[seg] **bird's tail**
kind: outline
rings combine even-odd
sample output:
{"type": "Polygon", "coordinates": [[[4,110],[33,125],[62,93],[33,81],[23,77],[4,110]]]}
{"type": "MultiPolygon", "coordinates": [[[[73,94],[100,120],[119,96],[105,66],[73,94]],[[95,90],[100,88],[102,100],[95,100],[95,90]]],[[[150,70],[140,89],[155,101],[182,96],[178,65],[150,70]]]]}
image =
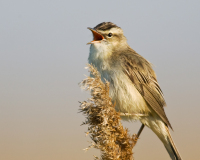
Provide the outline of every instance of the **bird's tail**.
{"type": "Polygon", "coordinates": [[[183,160],[180,155],[175,145],[175,144],[172,139],[171,135],[169,131],[169,129],[164,122],[161,121],[163,120],[157,121],[154,120],[154,121],[150,119],[150,121],[148,118],[148,121],[143,121],[148,127],[152,129],[152,130],[158,137],[163,143],[172,160],[183,160]],[[156,122],[158,123],[155,123],[156,122]]]}
{"type": "Polygon", "coordinates": [[[182,159],[175,145],[175,143],[174,143],[168,128],[166,125],[167,138],[165,143],[164,141],[163,143],[170,156],[172,160],[182,160],[182,159]]]}

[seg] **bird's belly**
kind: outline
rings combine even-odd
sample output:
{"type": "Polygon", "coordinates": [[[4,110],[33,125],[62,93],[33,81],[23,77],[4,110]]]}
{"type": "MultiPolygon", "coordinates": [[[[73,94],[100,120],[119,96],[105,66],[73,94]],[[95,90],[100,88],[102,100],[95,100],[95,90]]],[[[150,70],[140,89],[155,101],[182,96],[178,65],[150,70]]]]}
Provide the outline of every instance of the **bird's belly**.
{"type": "Polygon", "coordinates": [[[103,80],[104,78],[107,79],[110,83],[110,89],[109,93],[112,100],[115,105],[115,107],[118,112],[125,113],[124,115],[128,115],[130,117],[138,119],[140,116],[147,115],[151,112],[150,111],[146,102],[144,99],[135,87],[130,79],[126,76],[122,70],[121,73],[118,69],[115,73],[115,71],[111,73],[102,73],[101,75],[103,80]]]}

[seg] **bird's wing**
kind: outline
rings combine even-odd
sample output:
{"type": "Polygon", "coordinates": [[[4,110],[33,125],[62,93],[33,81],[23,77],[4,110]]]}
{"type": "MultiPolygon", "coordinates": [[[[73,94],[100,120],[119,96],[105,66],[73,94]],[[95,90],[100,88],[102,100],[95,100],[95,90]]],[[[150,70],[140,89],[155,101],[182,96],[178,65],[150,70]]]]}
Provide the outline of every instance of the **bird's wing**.
{"type": "Polygon", "coordinates": [[[121,64],[123,68],[124,73],[128,76],[133,83],[136,88],[143,97],[145,100],[149,105],[160,117],[165,123],[167,125],[171,128],[173,128],[172,127],[165,113],[163,108],[166,104],[160,87],[157,81],[156,76],[152,68],[150,63],[141,56],[133,51],[128,51],[131,53],[127,54],[121,54],[121,64]]]}

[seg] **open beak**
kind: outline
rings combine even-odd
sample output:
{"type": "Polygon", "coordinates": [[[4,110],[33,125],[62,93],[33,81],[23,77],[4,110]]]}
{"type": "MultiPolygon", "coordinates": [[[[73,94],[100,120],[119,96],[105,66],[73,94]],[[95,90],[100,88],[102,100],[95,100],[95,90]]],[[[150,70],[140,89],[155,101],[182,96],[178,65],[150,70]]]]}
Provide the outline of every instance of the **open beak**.
{"type": "Polygon", "coordinates": [[[93,41],[92,41],[86,44],[100,43],[99,42],[104,39],[104,37],[99,33],[93,29],[88,27],[88,29],[92,31],[93,35],[93,41]]]}

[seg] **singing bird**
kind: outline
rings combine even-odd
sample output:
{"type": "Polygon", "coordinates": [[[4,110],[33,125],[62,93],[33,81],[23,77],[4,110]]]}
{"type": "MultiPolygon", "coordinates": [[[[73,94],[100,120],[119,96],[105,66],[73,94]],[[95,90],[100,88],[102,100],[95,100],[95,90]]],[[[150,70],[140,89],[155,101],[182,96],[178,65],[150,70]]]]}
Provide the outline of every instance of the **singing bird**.
{"type": "Polygon", "coordinates": [[[108,80],[110,83],[110,89],[109,94],[115,104],[115,110],[125,115],[121,119],[129,119],[140,120],[142,124],[149,127],[158,137],[162,141],[172,160],[180,160],[182,159],[173,141],[169,131],[169,126],[172,130],[172,127],[166,115],[163,107],[166,105],[162,91],[157,81],[155,73],[150,62],[149,62],[144,58],[136,52],[129,46],[121,28],[111,22],[104,22],[99,24],[93,28],[87,28],[92,31],[93,35],[93,41],[89,42],[90,46],[90,51],[88,60],[90,64],[94,65],[99,72],[103,81],[108,80]]]}

